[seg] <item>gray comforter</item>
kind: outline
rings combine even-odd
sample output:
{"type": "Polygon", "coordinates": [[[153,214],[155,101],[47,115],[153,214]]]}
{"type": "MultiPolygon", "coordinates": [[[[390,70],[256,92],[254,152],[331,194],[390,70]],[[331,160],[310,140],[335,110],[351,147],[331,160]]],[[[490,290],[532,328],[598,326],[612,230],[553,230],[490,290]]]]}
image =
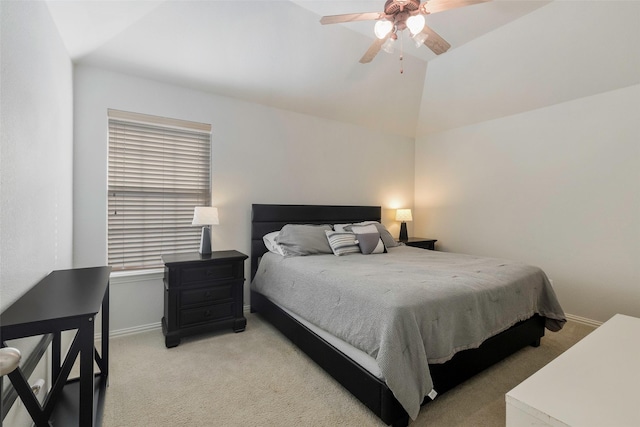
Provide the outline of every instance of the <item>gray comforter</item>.
{"type": "Polygon", "coordinates": [[[338,257],[331,255],[317,255],[285,258],[268,252],[262,259],[251,287],[275,302],[372,356],[377,362],[388,386],[411,417],[415,420],[424,397],[433,389],[428,364],[446,362],[458,351],[477,347],[486,339],[537,313],[546,318],[546,327],[554,332],[561,329],[565,321],[564,313],[544,272],[539,268],[511,261],[432,251],[402,246],[391,249],[385,254],[370,255],[354,254],[338,257]]]}

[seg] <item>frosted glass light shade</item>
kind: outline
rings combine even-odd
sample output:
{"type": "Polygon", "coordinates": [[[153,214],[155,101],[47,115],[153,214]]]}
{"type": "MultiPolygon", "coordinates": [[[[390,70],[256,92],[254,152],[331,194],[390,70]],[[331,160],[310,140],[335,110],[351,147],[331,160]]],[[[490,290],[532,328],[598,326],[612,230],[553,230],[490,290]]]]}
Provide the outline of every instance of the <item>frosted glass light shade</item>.
{"type": "Polygon", "coordinates": [[[380,20],[378,21],[377,21],[374,27],[374,32],[377,38],[380,39],[384,39],[389,33],[392,29],[394,24],[390,21],[386,20],[380,20]]]}
{"type": "Polygon", "coordinates": [[[429,35],[427,33],[421,32],[416,34],[411,38],[415,41],[416,47],[421,47],[421,46],[427,39],[429,35]]]}
{"type": "Polygon", "coordinates": [[[381,49],[387,53],[391,53],[390,54],[394,52],[394,46],[395,40],[391,37],[387,39],[382,46],[381,49]]]}
{"type": "Polygon", "coordinates": [[[422,31],[425,25],[425,19],[423,15],[419,14],[409,17],[406,22],[406,25],[412,35],[414,35],[422,31]]]}
{"type": "Polygon", "coordinates": [[[412,221],[412,216],[411,209],[397,209],[396,214],[396,221],[406,222],[407,221],[412,221]]]}
{"type": "Polygon", "coordinates": [[[195,207],[194,211],[194,215],[192,225],[219,225],[218,211],[216,207],[195,207]]]}

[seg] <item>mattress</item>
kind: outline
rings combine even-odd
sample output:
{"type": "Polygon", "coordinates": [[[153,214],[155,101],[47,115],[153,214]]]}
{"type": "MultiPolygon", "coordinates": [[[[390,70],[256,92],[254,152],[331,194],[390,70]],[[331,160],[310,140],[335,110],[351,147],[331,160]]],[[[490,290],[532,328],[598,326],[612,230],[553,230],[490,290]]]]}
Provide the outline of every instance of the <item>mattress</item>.
{"type": "Polygon", "coordinates": [[[363,351],[322,329],[282,306],[277,306],[328,343],[341,352],[378,379],[384,381],[384,377],[380,368],[375,359],[363,351]]]}

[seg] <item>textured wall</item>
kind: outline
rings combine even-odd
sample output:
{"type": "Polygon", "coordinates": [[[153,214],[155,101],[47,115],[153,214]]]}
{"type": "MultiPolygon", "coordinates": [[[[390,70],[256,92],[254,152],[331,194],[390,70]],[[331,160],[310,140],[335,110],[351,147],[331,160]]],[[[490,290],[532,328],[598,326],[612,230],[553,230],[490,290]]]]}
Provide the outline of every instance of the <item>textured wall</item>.
{"type": "Polygon", "coordinates": [[[0,4],[1,30],[1,134],[0,171],[1,175],[0,200],[0,309],[5,308],[52,270],[71,267],[72,221],[72,132],[73,126],[72,65],[44,2],[2,2],[0,4]]]}
{"type": "MultiPolygon", "coordinates": [[[[1,136],[0,155],[0,311],[7,307],[52,270],[70,268],[72,260],[72,132],[73,126],[72,65],[44,2],[16,2],[0,1],[0,8],[0,101],[0,132],[1,136]]],[[[4,421],[4,425],[20,427],[33,425],[23,405],[14,404],[4,421]]],[[[31,384],[39,378],[48,378],[48,360],[44,357],[30,379],[31,384]]],[[[26,358],[34,344],[33,338],[9,343],[19,348],[26,358]]]]}

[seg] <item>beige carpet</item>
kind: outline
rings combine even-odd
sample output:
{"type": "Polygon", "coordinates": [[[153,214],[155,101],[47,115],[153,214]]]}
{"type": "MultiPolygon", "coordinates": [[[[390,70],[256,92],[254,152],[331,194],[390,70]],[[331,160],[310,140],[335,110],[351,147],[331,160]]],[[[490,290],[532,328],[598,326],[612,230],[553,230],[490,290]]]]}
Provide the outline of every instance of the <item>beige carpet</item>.
{"type": "MultiPolygon", "coordinates": [[[[166,426],[384,426],[382,422],[258,315],[248,314],[247,330],[241,333],[225,332],[183,339],[181,345],[172,349],[165,348],[162,333],[158,330],[112,339],[110,343],[110,384],[106,397],[104,427],[166,426]]],[[[411,426],[503,426],[505,422],[504,394],[592,331],[591,327],[569,322],[560,333],[547,333],[539,348],[526,348],[426,405],[411,426]]]]}

